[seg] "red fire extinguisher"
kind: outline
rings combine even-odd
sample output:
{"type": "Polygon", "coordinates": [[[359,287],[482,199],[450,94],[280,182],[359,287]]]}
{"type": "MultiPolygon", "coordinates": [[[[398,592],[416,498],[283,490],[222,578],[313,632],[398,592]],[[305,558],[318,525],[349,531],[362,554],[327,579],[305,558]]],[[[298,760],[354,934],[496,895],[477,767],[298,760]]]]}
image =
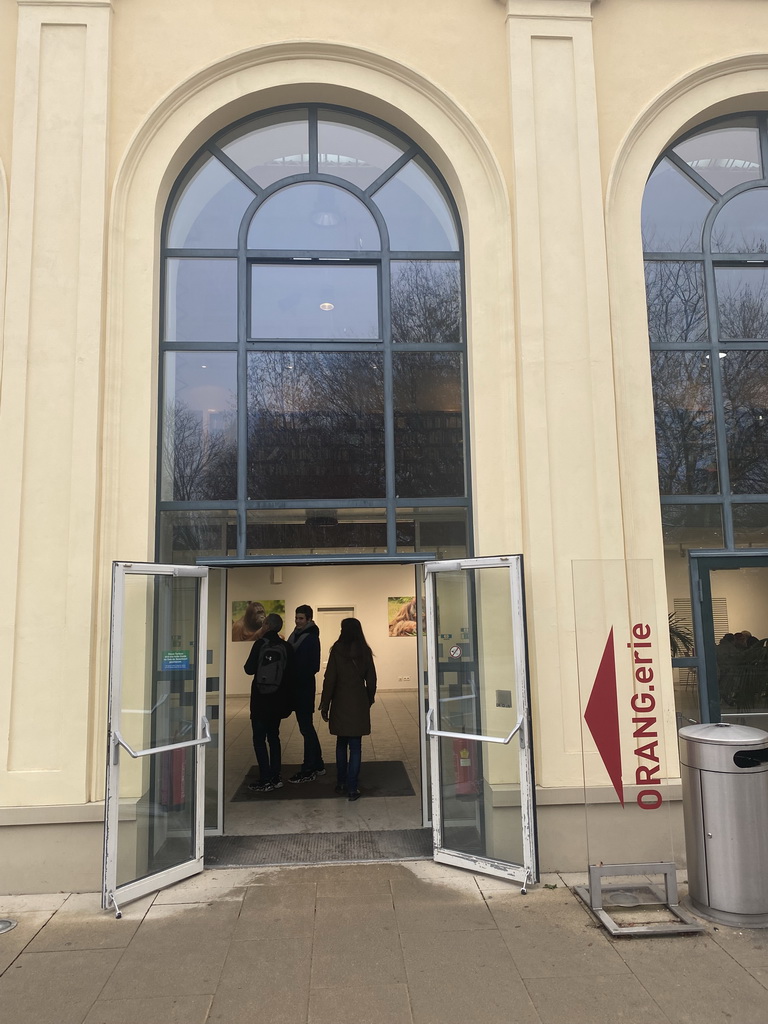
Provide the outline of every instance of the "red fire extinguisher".
{"type": "Polygon", "coordinates": [[[478,745],[476,740],[453,739],[453,757],[457,796],[476,796],[479,792],[479,782],[477,773],[478,765],[478,745]]]}

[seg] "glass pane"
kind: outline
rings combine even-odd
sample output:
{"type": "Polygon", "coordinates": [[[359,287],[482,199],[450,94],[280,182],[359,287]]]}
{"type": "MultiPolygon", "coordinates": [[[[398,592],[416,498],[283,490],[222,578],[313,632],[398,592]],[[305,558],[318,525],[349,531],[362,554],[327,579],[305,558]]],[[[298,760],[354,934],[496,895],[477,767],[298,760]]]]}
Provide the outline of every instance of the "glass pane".
{"type": "Polygon", "coordinates": [[[660,492],[664,494],[704,494],[717,493],[719,486],[709,356],[696,352],[655,352],[651,354],[655,414],[657,452],[660,492]]]}
{"type": "Polygon", "coordinates": [[[652,344],[663,344],[694,343],[707,339],[707,315],[704,283],[703,264],[692,261],[646,261],[645,272],[649,336],[652,344]]]}
{"type": "Polygon", "coordinates": [[[735,126],[723,126],[702,133],[675,146],[674,151],[702,177],[718,191],[725,194],[733,186],[762,177],[758,131],[753,118],[740,119],[735,126]]]}
{"type": "MultiPolygon", "coordinates": [[[[119,728],[123,738],[136,751],[197,738],[198,730],[196,703],[196,649],[199,578],[125,576],[122,658],[122,684],[119,728]]],[[[133,759],[122,751],[120,765],[120,818],[117,847],[117,880],[119,886],[194,858],[196,748],[184,748],[133,759]]]]}
{"type": "Polygon", "coordinates": [[[384,451],[384,397],[382,357],[373,353],[317,353],[257,352],[249,354],[247,382],[248,418],[248,494],[251,499],[350,498],[379,497],[385,493],[384,451]]]}
{"type": "Polygon", "coordinates": [[[322,173],[339,176],[353,183],[363,190],[375,181],[404,151],[404,146],[393,134],[372,125],[368,120],[352,115],[328,110],[318,112],[318,170],[322,173]]]}
{"type": "Polygon", "coordinates": [[[195,259],[171,259],[166,260],[166,292],[165,341],[228,342],[237,341],[237,260],[195,259]]]}
{"type": "Polygon", "coordinates": [[[357,553],[387,553],[386,509],[380,508],[350,509],[323,509],[249,510],[247,514],[247,555],[286,554],[357,553]]]}
{"type": "Polygon", "coordinates": [[[267,199],[256,211],[248,232],[248,248],[274,250],[318,250],[371,251],[380,249],[380,235],[375,220],[366,206],[344,189],[324,183],[306,182],[288,186],[267,199]]]}
{"type": "Polygon", "coordinates": [[[372,196],[386,219],[390,237],[391,250],[436,251],[456,251],[458,247],[458,236],[452,213],[440,186],[429,168],[420,158],[414,158],[372,196]]]}
{"type": "Polygon", "coordinates": [[[397,353],[393,355],[393,403],[396,491],[399,497],[432,497],[461,495],[465,494],[462,400],[462,358],[460,353],[397,353]]]}
{"type": "Polygon", "coordinates": [[[713,604],[718,599],[726,601],[728,633],[722,634],[716,629],[714,636],[708,639],[716,645],[720,716],[723,721],[768,730],[768,644],[766,624],[768,620],[768,566],[744,566],[739,568],[709,571],[713,604]]]}
{"type": "Polygon", "coordinates": [[[220,558],[237,555],[237,516],[233,510],[200,510],[178,511],[161,511],[159,515],[159,561],[166,564],[195,564],[198,558],[220,558]]]}
{"type": "Polygon", "coordinates": [[[298,110],[269,115],[245,127],[241,126],[219,142],[220,148],[260,186],[264,188],[286,176],[309,172],[307,111],[298,110]]]}
{"type": "Polygon", "coordinates": [[[768,548],[768,503],[746,503],[732,505],[734,534],[734,543],[736,547],[743,547],[768,548]]]}
{"type": "Polygon", "coordinates": [[[732,493],[744,494],[768,494],[768,351],[735,351],[731,350],[720,361],[723,385],[723,400],[732,493]]]}
{"type": "Polygon", "coordinates": [[[662,160],[650,176],[644,192],[642,207],[642,229],[643,247],[646,251],[659,252],[702,252],[702,230],[704,221],[713,201],[668,160],[662,160]]]}
{"type": "Polygon", "coordinates": [[[306,338],[344,340],[379,338],[378,272],[375,266],[296,264],[270,265],[257,264],[251,267],[251,337],[262,339],[306,338]]]}
{"type": "MultiPolygon", "coordinates": [[[[661,508],[669,620],[670,647],[673,658],[691,657],[696,654],[693,634],[688,551],[692,549],[715,549],[724,547],[722,508],[719,504],[664,504],[661,508]]],[[[697,692],[690,692],[692,678],[687,668],[673,669],[677,710],[681,710],[680,685],[692,700],[686,702],[687,714],[698,708],[697,692]]]]}
{"type": "Polygon", "coordinates": [[[715,278],[718,304],[720,339],[768,340],[768,267],[754,266],[750,267],[715,267],[715,278]]]}
{"type": "MultiPolygon", "coordinates": [[[[516,725],[518,711],[515,689],[515,640],[510,627],[512,617],[509,572],[505,567],[435,573],[436,599],[437,689],[436,725],[439,730],[505,738],[516,725]]],[[[518,864],[523,862],[518,743],[506,745],[443,737],[439,738],[440,768],[439,791],[444,848],[518,864]]]]}
{"type": "Polygon", "coordinates": [[[467,509],[438,506],[418,508],[398,508],[396,513],[397,527],[397,552],[426,552],[434,554],[436,559],[457,558],[465,557],[468,553],[467,524],[467,509]]]}
{"type": "Polygon", "coordinates": [[[161,500],[184,501],[217,500],[237,497],[237,431],[236,418],[237,396],[237,355],[233,352],[195,352],[166,352],[164,359],[163,454],[161,473],[161,500]]]}
{"type": "MultiPolygon", "coordinates": [[[[663,503],[661,508],[664,545],[668,560],[675,558],[681,563],[678,567],[680,571],[678,580],[686,594],[688,589],[688,565],[686,554],[689,549],[716,549],[724,546],[724,538],[722,520],[722,507],[718,504],[671,504],[663,503]]],[[[674,575],[668,561],[667,568],[668,581],[674,575]]]]}
{"type": "Polygon", "coordinates": [[[698,669],[694,666],[673,668],[673,679],[677,728],[681,728],[687,725],[701,722],[698,669]]]}
{"type": "Polygon", "coordinates": [[[254,198],[254,194],[214,157],[206,156],[191,173],[176,202],[169,223],[167,245],[171,248],[237,248],[239,227],[247,207],[254,198]]]}
{"type": "Polygon", "coordinates": [[[768,254],[768,188],[759,188],[737,195],[726,204],[715,219],[712,234],[712,252],[768,254]]]}
{"type": "Polygon", "coordinates": [[[392,339],[394,343],[445,344],[459,344],[462,340],[461,284],[459,263],[454,261],[392,261],[391,266],[391,311],[392,339]]]}

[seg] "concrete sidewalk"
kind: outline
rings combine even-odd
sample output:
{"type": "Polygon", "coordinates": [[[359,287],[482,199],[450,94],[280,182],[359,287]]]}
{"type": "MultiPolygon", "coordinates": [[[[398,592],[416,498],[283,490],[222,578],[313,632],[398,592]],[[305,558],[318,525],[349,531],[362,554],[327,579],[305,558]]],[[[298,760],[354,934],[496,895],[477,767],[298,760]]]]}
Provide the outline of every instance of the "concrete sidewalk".
{"type": "Polygon", "coordinates": [[[8,1024],[199,1024],[206,1022],[285,1024],[682,1024],[765,1024],[768,1019],[768,931],[742,931],[708,924],[705,935],[612,940],[568,887],[576,878],[553,876],[523,897],[517,886],[424,861],[267,869],[213,870],[126,907],[121,921],[99,910],[96,895],[0,896],[0,916],[18,920],[18,927],[0,937],[0,1019],[8,1024]]]}

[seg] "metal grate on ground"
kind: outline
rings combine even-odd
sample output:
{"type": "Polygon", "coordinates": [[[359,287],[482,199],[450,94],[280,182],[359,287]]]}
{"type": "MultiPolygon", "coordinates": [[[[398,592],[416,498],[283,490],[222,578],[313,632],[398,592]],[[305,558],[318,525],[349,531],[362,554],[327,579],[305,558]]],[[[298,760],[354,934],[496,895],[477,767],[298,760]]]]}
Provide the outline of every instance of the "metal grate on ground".
{"type": "Polygon", "coordinates": [[[359,832],[292,834],[257,836],[227,836],[207,838],[205,842],[205,863],[207,867],[234,867],[300,865],[422,859],[432,859],[432,830],[427,828],[400,830],[379,830],[359,832]]]}

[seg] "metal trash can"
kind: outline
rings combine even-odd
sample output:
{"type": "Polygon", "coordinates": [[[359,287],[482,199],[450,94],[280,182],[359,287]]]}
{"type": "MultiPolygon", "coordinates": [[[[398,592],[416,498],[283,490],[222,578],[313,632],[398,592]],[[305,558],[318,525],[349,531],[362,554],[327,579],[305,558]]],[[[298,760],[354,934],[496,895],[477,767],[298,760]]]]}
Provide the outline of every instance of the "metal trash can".
{"type": "Polygon", "coordinates": [[[685,836],[688,866],[689,899],[693,908],[707,918],[738,927],[768,927],[768,732],[740,725],[715,723],[686,726],[679,731],[685,836]]]}

